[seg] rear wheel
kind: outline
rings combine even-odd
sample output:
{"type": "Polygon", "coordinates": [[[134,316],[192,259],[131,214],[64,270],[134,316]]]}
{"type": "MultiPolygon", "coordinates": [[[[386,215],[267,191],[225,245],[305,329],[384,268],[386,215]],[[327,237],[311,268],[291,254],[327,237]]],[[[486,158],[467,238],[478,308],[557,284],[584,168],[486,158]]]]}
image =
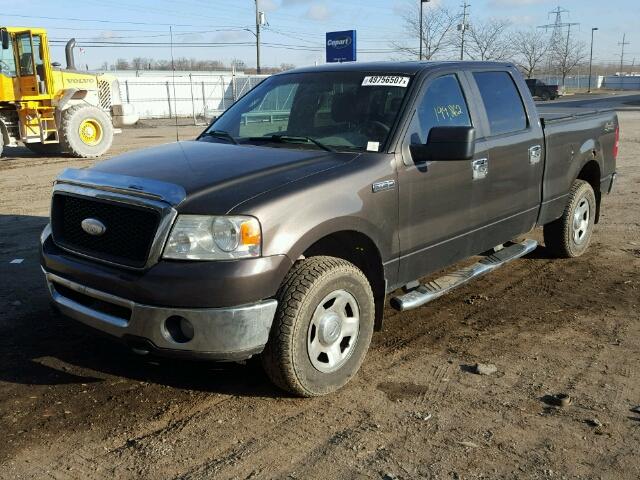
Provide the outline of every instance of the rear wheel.
{"type": "Polygon", "coordinates": [[[597,206],[594,190],[588,182],[581,180],[576,180],[573,184],[570,192],[569,201],[563,213],[562,217],[544,226],[544,237],[545,245],[555,256],[567,258],[577,257],[583,254],[589,246],[593,231],[597,206]]]}
{"type": "Polygon", "coordinates": [[[53,144],[31,143],[25,143],[25,147],[34,153],[38,155],[43,155],[47,156],[58,155],[62,153],[60,144],[57,143],[53,144]]]}
{"type": "Polygon", "coordinates": [[[113,138],[113,127],[110,117],[99,108],[86,105],[76,105],[63,112],[60,133],[62,149],[75,157],[90,158],[98,157],[106,153],[111,146],[113,138]]]}
{"type": "Polygon", "coordinates": [[[265,371],[272,381],[281,388],[296,395],[309,397],[331,393],[346,384],[357,372],[366,354],[372,337],[374,322],[374,299],[368,280],[362,272],[352,264],[342,259],[321,256],[307,259],[296,263],[281,286],[278,295],[279,306],[272,327],[269,341],[262,355],[262,361],[265,371]]]}
{"type": "Polygon", "coordinates": [[[549,92],[545,91],[541,93],[541,96],[542,100],[547,101],[551,99],[551,96],[549,92]]]}

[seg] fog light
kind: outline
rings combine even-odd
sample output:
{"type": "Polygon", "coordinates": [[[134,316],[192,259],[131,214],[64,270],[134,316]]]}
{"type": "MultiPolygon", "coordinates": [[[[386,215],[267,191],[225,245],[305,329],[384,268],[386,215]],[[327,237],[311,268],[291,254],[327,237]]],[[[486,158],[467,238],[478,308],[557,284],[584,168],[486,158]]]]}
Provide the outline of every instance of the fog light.
{"type": "Polygon", "coordinates": [[[179,316],[171,316],[165,320],[165,329],[171,339],[177,343],[186,343],[193,339],[195,332],[192,324],[186,318],[179,316]]]}

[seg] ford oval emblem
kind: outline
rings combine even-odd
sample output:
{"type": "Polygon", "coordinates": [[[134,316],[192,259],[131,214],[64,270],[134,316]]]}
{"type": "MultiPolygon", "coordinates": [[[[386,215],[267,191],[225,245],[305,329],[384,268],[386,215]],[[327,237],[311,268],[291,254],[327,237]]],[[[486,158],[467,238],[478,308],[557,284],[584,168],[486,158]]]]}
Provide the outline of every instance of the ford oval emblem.
{"type": "Polygon", "coordinates": [[[83,231],[90,235],[95,236],[99,236],[103,235],[106,231],[106,226],[100,221],[96,219],[92,218],[87,218],[81,221],[81,227],[83,231]]]}

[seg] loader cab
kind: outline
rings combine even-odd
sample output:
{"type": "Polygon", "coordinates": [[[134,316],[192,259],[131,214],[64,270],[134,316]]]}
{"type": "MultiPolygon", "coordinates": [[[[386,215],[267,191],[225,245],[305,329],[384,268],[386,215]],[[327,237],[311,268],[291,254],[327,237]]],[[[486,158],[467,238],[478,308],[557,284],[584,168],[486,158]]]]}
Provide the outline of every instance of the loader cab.
{"type": "Polygon", "coordinates": [[[0,101],[41,100],[49,97],[52,86],[51,69],[50,65],[48,43],[45,31],[41,29],[2,28],[0,32],[2,47],[0,55],[0,101]]]}

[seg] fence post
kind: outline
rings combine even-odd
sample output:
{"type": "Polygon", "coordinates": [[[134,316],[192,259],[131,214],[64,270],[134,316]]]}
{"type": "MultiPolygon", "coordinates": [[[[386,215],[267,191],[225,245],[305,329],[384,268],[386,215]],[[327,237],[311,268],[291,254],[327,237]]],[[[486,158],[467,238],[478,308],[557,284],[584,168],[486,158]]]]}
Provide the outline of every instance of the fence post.
{"type": "Polygon", "coordinates": [[[129,88],[128,80],[125,80],[125,85],[126,95],[127,103],[130,103],[130,99],[129,88]]]}
{"type": "Polygon", "coordinates": [[[203,110],[203,117],[207,118],[206,117],[207,106],[206,99],[205,87],[205,83],[203,80],[201,83],[202,94],[203,110]]]}
{"type": "Polygon", "coordinates": [[[192,79],[192,75],[190,72],[189,76],[190,86],[191,99],[192,107],[192,111],[194,126],[196,126],[197,125],[195,107],[194,96],[192,79]]]}
{"type": "Polygon", "coordinates": [[[222,104],[222,108],[224,112],[226,109],[225,96],[226,98],[226,88],[225,84],[224,77],[223,75],[220,75],[220,77],[222,88],[222,98],[221,96],[222,104]]]}
{"type": "Polygon", "coordinates": [[[234,103],[237,99],[237,88],[236,81],[235,68],[233,68],[232,73],[232,93],[233,101],[234,103]]]}
{"type": "Polygon", "coordinates": [[[173,114],[172,113],[171,101],[170,88],[169,82],[167,80],[166,85],[167,97],[168,101],[169,113],[169,118],[172,118],[173,114]]]}

